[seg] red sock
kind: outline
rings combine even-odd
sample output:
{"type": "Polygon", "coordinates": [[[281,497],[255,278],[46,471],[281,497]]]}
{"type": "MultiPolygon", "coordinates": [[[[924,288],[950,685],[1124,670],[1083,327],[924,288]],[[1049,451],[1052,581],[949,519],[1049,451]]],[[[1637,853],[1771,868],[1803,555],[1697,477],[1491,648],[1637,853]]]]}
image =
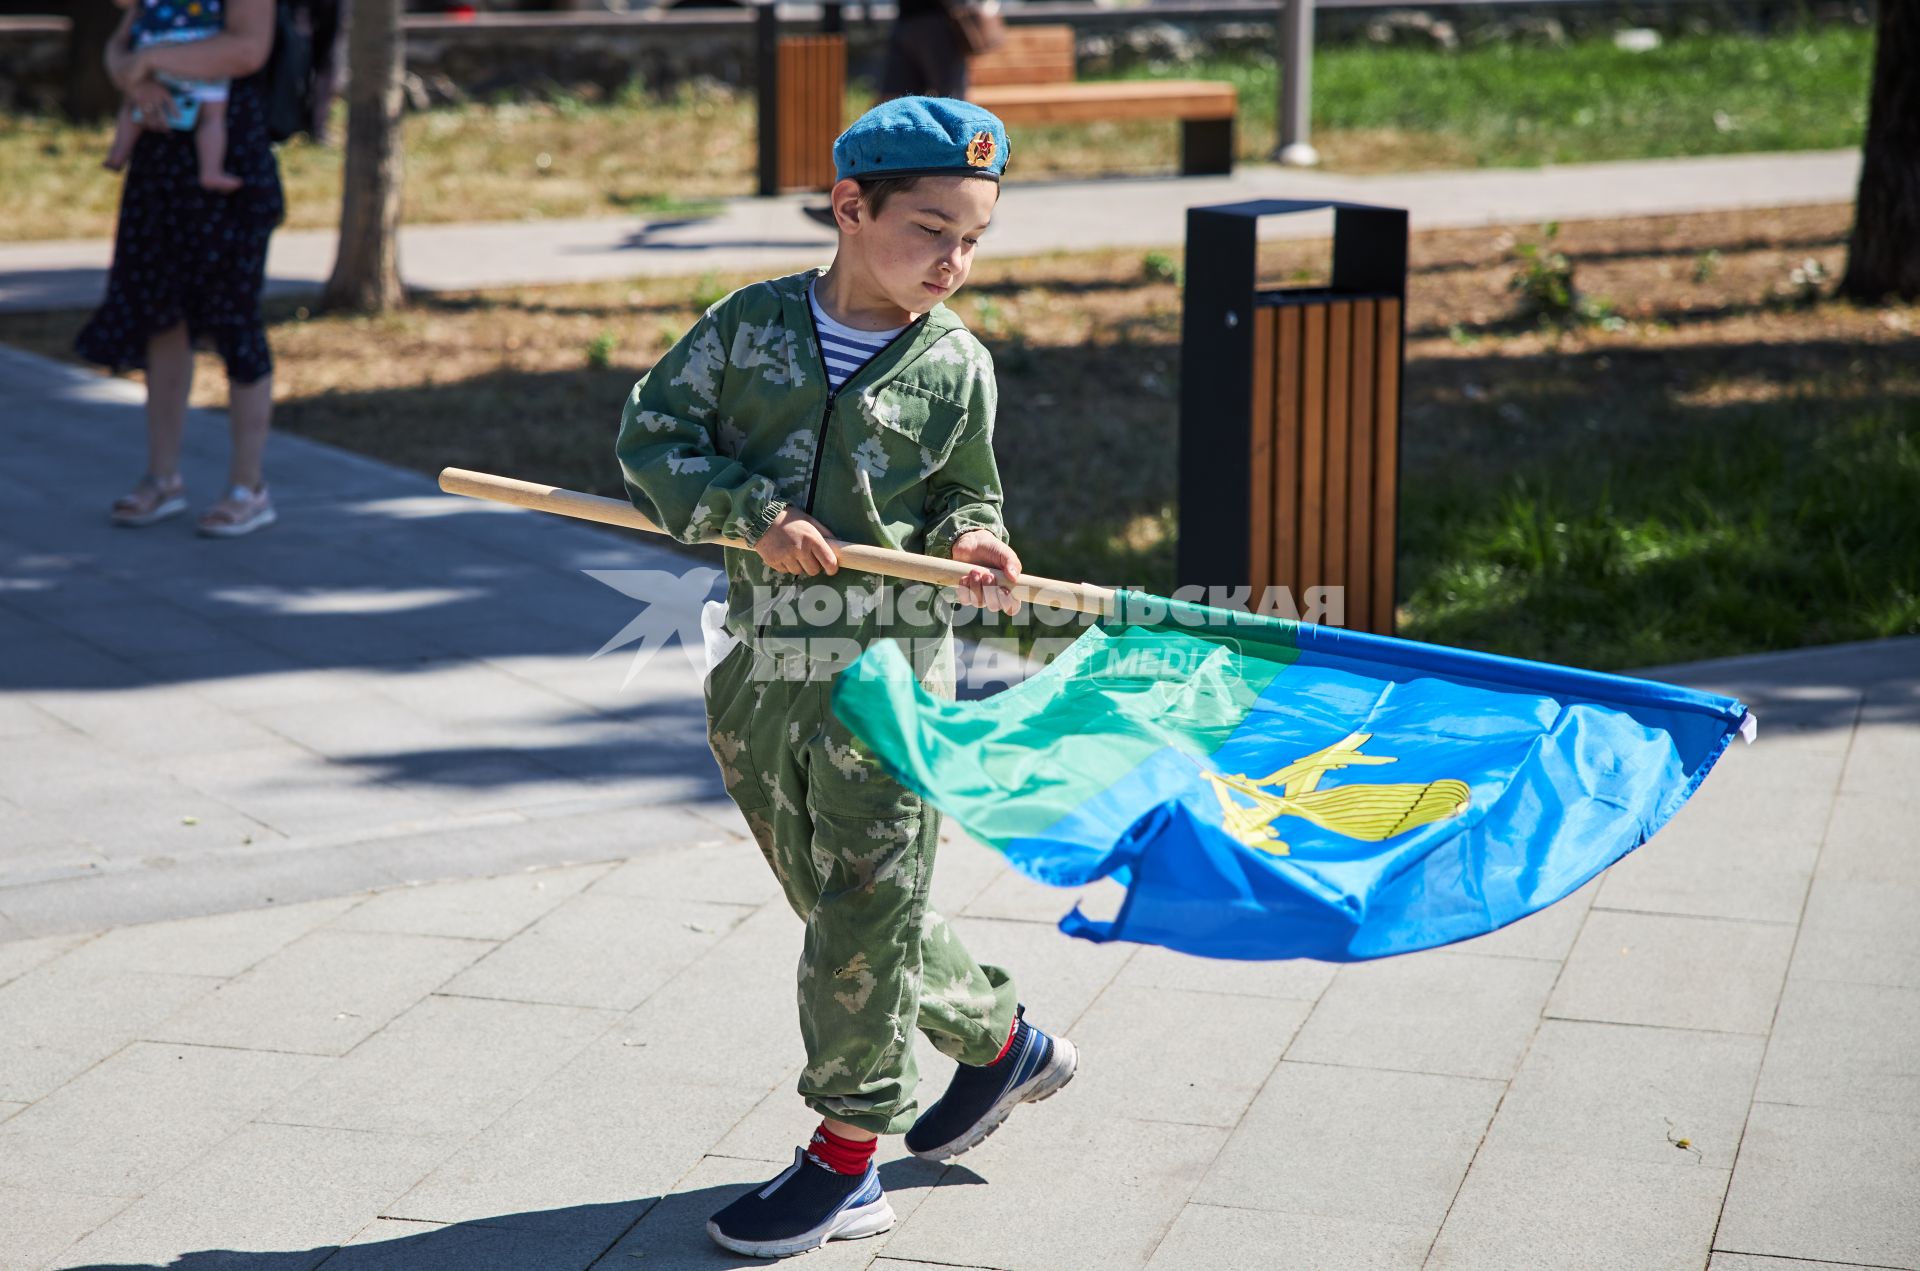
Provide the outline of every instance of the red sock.
{"type": "Polygon", "coordinates": [[[808,1148],[808,1155],[818,1162],[843,1175],[857,1175],[865,1173],[875,1153],[878,1138],[856,1141],[835,1134],[827,1128],[823,1122],[814,1132],[808,1148]]]}
{"type": "Polygon", "coordinates": [[[1020,1019],[1017,1015],[1001,1048],[989,1065],[996,1064],[1005,1057],[1018,1033],[1020,1019]]]}

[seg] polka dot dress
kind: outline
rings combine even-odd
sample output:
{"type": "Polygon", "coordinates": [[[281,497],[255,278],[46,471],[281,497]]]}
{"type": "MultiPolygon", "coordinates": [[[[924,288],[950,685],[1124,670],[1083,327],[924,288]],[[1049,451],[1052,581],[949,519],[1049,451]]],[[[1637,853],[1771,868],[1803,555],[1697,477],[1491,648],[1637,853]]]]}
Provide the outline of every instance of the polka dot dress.
{"type": "Polygon", "coordinates": [[[232,84],[228,110],[229,137],[226,170],[244,181],[242,189],[228,195],[202,189],[192,131],[142,132],[125,178],[113,260],[105,300],[75,340],[82,358],[117,369],[145,368],[148,339],[184,319],[196,344],[210,343],[223,357],[232,384],[252,384],[271,372],[272,362],[260,309],[268,239],[285,212],[279,172],[265,126],[265,76],[257,74],[232,84]]]}

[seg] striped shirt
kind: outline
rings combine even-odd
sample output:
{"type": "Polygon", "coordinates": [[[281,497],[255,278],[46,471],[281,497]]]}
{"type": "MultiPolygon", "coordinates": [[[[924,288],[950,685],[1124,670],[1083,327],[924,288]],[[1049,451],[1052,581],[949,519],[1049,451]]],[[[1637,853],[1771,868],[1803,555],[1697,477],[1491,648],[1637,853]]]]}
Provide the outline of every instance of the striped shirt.
{"type": "Polygon", "coordinates": [[[848,327],[832,319],[820,304],[814,287],[809,286],[809,299],[831,391],[835,392],[870,359],[904,330],[905,326],[883,331],[865,331],[848,327]]]}

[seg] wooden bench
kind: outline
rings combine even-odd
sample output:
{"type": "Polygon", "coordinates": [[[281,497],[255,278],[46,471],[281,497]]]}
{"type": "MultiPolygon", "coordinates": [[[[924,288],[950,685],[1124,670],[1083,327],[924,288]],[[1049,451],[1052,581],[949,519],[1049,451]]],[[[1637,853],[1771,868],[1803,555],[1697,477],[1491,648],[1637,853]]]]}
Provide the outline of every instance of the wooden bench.
{"type": "Polygon", "coordinates": [[[1226,174],[1232,172],[1237,91],[1232,84],[1212,81],[1147,80],[1079,82],[1075,78],[1075,42],[1072,28],[1065,25],[1021,25],[1009,27],[1008,38],[1000,48],[971,60],[968,98],[998,115],[1007,124],[1058,124],[1174,118],[1181,122],[1181,174],[1186,175],[1226,174]]]}

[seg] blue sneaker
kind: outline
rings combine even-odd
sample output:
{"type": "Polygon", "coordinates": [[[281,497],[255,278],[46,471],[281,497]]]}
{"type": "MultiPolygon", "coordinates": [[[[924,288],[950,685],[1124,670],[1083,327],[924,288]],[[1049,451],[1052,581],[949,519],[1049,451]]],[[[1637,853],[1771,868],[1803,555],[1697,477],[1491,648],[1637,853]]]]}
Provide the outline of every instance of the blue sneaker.
{"type": "Polygon", "coordinates": [[[708,1235],[722,1247],[734,1252],[756,1257],[780,1257],[806,1252],[831,1240],[862,1238],[885,1232],[895,1223],[895,1216],[871,1163],[863,1175],[843,1175],[809,1157],[803,1149],[796,1148],[794,1165],[761,1187],[746,1194],[714,1215],[707,1225],[708,1235]]]}
{"type": "Polygon", "coordinates": [[[1018,1104],[1047,1099],[1071,1080],[1077,1068],[1077,1051],[1067,1039],[1051,1037],[1025,1022],[1023,1006],[1017,1008],[1014,1038],[998,1061],[984,1066],[961,1065],[943,1096],[923,1113],[905,1136],[905,1145],[914,1156],[933,1161],[946,1160],[964,1153],[992,1134],[1018,1104]]]}

